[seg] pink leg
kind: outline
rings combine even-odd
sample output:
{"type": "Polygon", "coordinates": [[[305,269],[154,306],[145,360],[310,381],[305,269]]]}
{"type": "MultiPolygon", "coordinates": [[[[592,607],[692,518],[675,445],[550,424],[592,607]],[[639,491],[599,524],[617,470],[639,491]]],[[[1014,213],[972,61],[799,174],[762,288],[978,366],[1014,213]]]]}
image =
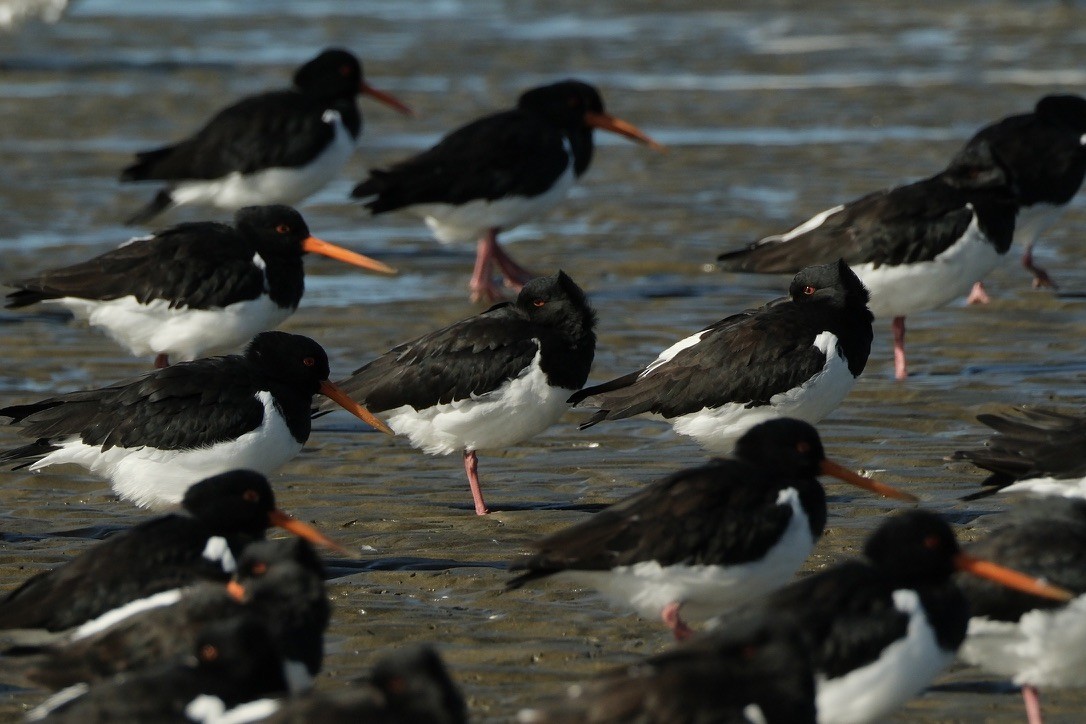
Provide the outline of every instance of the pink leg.
{"type": "Polygon", "coordinates": [[[494,251],[495,259],[506,281],[506,285],[518,290],[529,280],[536,276],[522,267],[510,257],[508,253],[495,240],[494,251]]]}
{"type": "Polygon", "coordinates": [[[680,602],[671,602],[664,607],[661,612],[661,618],[664,623],[672,632],[675,640],[680,641],[686,640],[692,636],[694,632],[681,618],[680,610],[682,605],[680,602]]]}
{"type": "Polygon", "coordinates": [[[902,380],[907,378],[907,365],[904,345],[905,337],[905,317],[894,317],[892,321],[892,326],[894,350],[895,379],[902,380]]]}
{"type": "Polygon", "coordinates": [[[973,286],[967,298],[966,305],[981,304],[988,304],[991,300],[984,287],[983,282],[978,281],[973,286]]]}
{"type": "Polygon", "coordinates": [[[169,366],[168,354],[163,353],[157,355],[154,364],[154,368],[159,369],[164,368],[169,366]]]}
{"type": "Polygon", "coordinates": [[[1029,684],[1022,687],[1022,691],[1027,717],[1028,724],[1043,724],[1043,717],[1039,695],[1037,689],[1029,684]]]}
{"type": "Polygon", "coordinates": [[[476,302],[482,301],[493,302],[503,299],[500,288],[494,284],[492,277],[492,265],[495,260],[496,238],[496,229],[491,229],[478,241],[475,265],[469,287],[471,291],[471,301],[476,302]]]}
{"type": "Polygon", "coordinates": [[[478,460],[475,451],[469,451],[465,450],[463,455],[464,461],[464,465],[473,497],[477,515],[485,515],[490,512],[485,503],[482,494],[477,472],[478,464],[478,460]]]}
{"type": "Polygon", "coordinates": [[[1046,287],[1054,289],[1058,288],[1054,281],[1050,277],[1047,272],[1043,269],[1034,265],[1032,251],[1034,246],[1030,243],[1023,254],[1021,262],[1022,266],[1033,274],[1033,288],[1039,288],[1046,287]]]}

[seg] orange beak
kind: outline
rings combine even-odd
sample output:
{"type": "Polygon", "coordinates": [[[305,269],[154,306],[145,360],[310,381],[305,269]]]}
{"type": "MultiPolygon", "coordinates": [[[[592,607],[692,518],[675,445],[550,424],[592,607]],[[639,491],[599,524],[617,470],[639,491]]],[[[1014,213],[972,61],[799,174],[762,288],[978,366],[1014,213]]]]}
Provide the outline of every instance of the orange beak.
{"type": "Polygon", "coordinates": [[[277,509],[273,509],[268,515],[269,523],[288,531],[314,544],[319,545],[351,557],[356,557],[355,553],[332,540],[311,526],[277,509]]]}
{"type": "Polygon", "coordinates": [[[232,579],[226,584],[226,591],[230,597],[239,603],[244,603],[245,599],[245,589],[240,583],[232,579]]]}
{"type": "Polygon", "coordinates": [[[315,253],[341,261],[376,272],[393,275],[397,273],[397,270],[376,260],[332,244],[315,237],[311,236],[303,240],[303,251],[311,253],[315,253]]]}
{"type": "Polygon", "coordinates": [[[585,122],[588,126],[612,132],[644,144],[655,150],[662,152],[666,151],[666,147],[658,143],[632,124],[605,113],[587,111],[584,117],[585,122]]]}
{"type": "Polygon", "coordinates": [[[405,115],[414,116],[414,111],[409,107],[390,94],[375,88],[363,81],[360,86],[359,93],[370,96],[378,101],[396,110],[405,115]]]}
{"type": "Polygon", "coordinates": [[[869,491],[887,497],[910,502],[918,502],[918,498],[915,496],[869,478],[860,475],[832,461],[824,459],[820,465],[820,472],[869,491]]]}
{"type": "Polygon", "coordinates": [[[379,419],[328,380],[320,382],[320,392],[360,419],[376,429],[389,435],[393,435],[396,433],[379,419]]]}
{"type": "Polygon", "coordinates": [[[979,577],[985,578],[1025,593],[1058,601],[1065,602],[1072,600],[1075,596],[1071,591],[1047,583],[1042,580],[988,561],[960,552],[955,556],[954,565],[958,570],[970,573],[979,577]]]}

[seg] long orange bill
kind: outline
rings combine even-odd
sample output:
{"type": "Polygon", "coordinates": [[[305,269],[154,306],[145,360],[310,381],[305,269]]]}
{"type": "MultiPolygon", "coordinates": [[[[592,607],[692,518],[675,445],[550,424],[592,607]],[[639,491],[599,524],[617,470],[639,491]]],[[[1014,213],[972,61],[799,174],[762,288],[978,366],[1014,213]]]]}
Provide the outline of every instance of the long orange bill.
{"type": "Polygon", "coordinates": [[[226,586],[226,590],[229,596],[239,603],[245,603],[245,589],[238,581],[231,579],[226,586]]]}
{"type": "Polygon", "coordinates": [[[888,485],[860,475],[835,462],[825,459],[820,463],[820,472],[856,486],[883,496],[910,502],[918,502],[918,497],[896,489],[888,485]]]}
{"type": "Polygon", "coordinates": [[[303,250],[306,252],[319,254],[373,271],[381,273],[393,275],[397,273],[396,269],[376,260],[335,245],[315,237],[311,236],[303,240],[303,250]]]}
{"type": "Polygon", "coordinates": [[[355,553],[329,538],[313,527],[277,509],[273,509],[268,515],[269,522],[273,525],[288,531],[314,544],[325,547],[351,557],[358,557],[355,553]]]}
{"type": "Polygon", "coordinates": [[[395,435],[394,431],[364,407],[352,399],[344,392],[327,379],[320,383],[320,392],[360,419],[376,429],[389,435],[395,435]]]}
{"type": "Polygon", "coordinates": [[[956,569],[999,583],[1003,585],[1032,595],[1064,602],[1072,600],[1075,596],[1072,592],[1039,579],[1003,566],[960,552],[955,557],[954,562],[956,569]]]}
{"type": "Polygon", "coordinates": [[[587,111],[584,117],[586,124],[592,127],[613,132],[644,144],[655,150],[662,152],[667,149],[632,124],[605,113],[587,111]]]}
{"type": "Polygon", "coordinates": [[[415,115],[414,111],[409,107],[390,94],[375,88],[363,81],[360,87],[360,93],[370,96],[382,103],[406,115],[411,116],[415,115]]]}

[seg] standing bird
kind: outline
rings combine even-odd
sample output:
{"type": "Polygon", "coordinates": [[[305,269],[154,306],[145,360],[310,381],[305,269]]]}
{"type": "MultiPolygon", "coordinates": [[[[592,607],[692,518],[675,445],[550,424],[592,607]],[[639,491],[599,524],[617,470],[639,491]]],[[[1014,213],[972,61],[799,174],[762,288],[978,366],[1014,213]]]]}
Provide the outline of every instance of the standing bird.
{"type": "Polygon", "coordinates": [[[726,271],[757,273],[793,273],[811,264],[820,264],[840,258],[851,266],[871,294],[870,308],[876,318],[892,317],[895,377],[904,380],[908,374],[905,350],[905,316],[939,307],[967,293],[974,282],[996,267],[1009,249],[1014,235],[1016,208],[1013,177],[989,144],[977,143],[962,151],[949,168],[929,179],[876,192],[820,213],[785,234],[767,237],[740,250],[719,254],[717,266],[726,271]]]}
{"type": "Polygon", "coordinates": [[[20,290],[8,295],[7,308],[20,308],[37,303],[59,304],[100,329],[135,355],[156,354],[155,367],[167,367],[171,354],[175,361],[188,361],[207,354],[236,348],[260,332],[276,327],[297,309],[304,290],[303,255],[310,251],[378,272],[394,274],[394,268],[313,237],[301,215],[288,206],[245,207],[236,212],[233,226],[212,222],[185,223],[131,241],[114,250],[76,265],[45,271],[33,277],[6,283],[20,290]]]}
{"type": "Polygon", "coordinates": [[[297,204],[323,187],[339,172],[354,151],[362,129],[362,118],[355,100],[360,93],[368,95],[409,116],[412,111],[395,98],[370,86],[364,79],[361,63],[351,52],[340,49],[327,49],[295,71],[292,88],[250,96],[220,111],[194,135],[174,145],[137,153],[137,162],[121,171],[122,182],[165,181],[169,183],[147,206],[127,221],[128,225],[143,223],[171,207],[197,203],[231,211],[254,204],[297,204]]]}
{"type": "Polygon", "coordinates": [[[621,419],[645,413],[668,420],[679,434],[691,436],[711,452],[730,454],[737,438],[756,424],[775,417],[794,417],[813,423],[827,415],[842,401],[866,366],[872,339],[872,316],[867,307],[867,290],[843,261],[804,269],[793,278],[788,297],[774,300],[761,307],[735,314],[669,347],[645,368],[574,394],[569,401],[574,405],[586,402],[601,409],[579,427],[583,429],[607,419],[621,419]]]}
{"type": "Polygon", "coordinates": [[[575,181],[586,172],[593,156],[593,128],[614,132],[659,150],[664,148],[632,125],[605,113],[599,90],[583,82],[568,80],[528,90],[518,99],[517,108],[486,116],[450,133],[431,149],[383,170],[374,170],[351,191],[374,214],[402,209],[423,218],[440,243],[465,243],[478,240],[475,268],[470,283],[472,301],[500,299],[501,291],[492,279],[491,268],[496,261],[507,283],[518,290],[532,275],[513,261],[498,243],[498,234],[545,212],[564,198],[575,181]]]}
{"type": "MultiPolygon", "coordinates": [[[[1075,95],[1049,95],[1040,99],[1032,113],[1009,116],[982,129],[968,142],[951,164],[953,166],[971,155],[973,146],[987,144],[1011,175],[1019,208],[1014,237],[1024,248],[1021,263],[1033,276],[1033,287],[1056,287],[1047,272],[1034,264],[1032,252],[1037,238],[1061,216],[1081,186],[1086,175],[1086,99],[1075,95]]],[[[970,302],[988,302],[988,297],[978,280],[969,298],[970,302]]]]}
{"type": "Polygon", "coordinates": [[[264,475],[248,470],[233,470],[196,483],[186,491],[181,504],[186,514],[172,514],[157,518],[110,537],[57,568],[36,574],[0,601],[0,629],[43,629],[56,632],[81,625],[129,602],[200,581],[226,582],[236,571],[236,561],[247,544],[263,538],[268,527],[279,526],[314,543],[343,552],[343,548],[308,525],[276,509],[271,487],[264,475]]]}
{"type": "Polygon", "coordinates": [[[680,616],[680,608],[701,618],[762,596],[787,582],[807,558],[824,529],[827,515],[825,492],[816,476],[824,473],[879,494],[915,502],[916,498],[851,472],[826,457],[817,431],[806,422],[784,418],[760,423],[738,439],[733,459],[717,459],[704,466],[680,471],[581,522],[535,543],[533,556],[511,562],[509,570],[527,570],[506,585],[510,589],[550,576],[578,585],[589,585],[647,617],[660,617],[679,640],[692,633],[680,616]]]}
{"type": "MultiPolygon", "coordinates": [[[[1070,592],[1013,570],[962,552],[949,525],[939,516],[924,509],[897,514],[883,522],[864,544],[864,559],[849,561],[793,582],[752,605],[759,614],[793,622],[807,642],[816,676],[818,720],[821,724],[856,724],[881,721],[920,692],[951,662],[966,633],[969,615],[968,604],[953,578],[954,571],[964,571],[1037,596],[1065,602],[1073,596],[1070,592]]],[[[714,624],[725,634],[734,615],[748,615],[741,610],[721,616],[714,624]]]]}
{"type": "Polygon", "coordinates": [[[29,466],[32,472],[54,464],[75,463],[110,481],[117,495],[142,507],[164,507],[178,504],[192,484],[218,472],[247,467],[267,475],[298,454],[311,431],[310,409],[314,395],[321,393],[374,427],[391,434],[391,430],[328,380],[329,366],[325,351],[311,338],[279,332],[265,332],[256,336],[242,355],[205,358],[154,371],[136,379],[103,388],[70,393],[29,404],[0,408],[0,416],[9,417],[22,434],[36,440],[26,446],[0,453],[0,462],[25,461],[14,469],[29,466]]]}
{"type": "Polygon", "coordinates": [[[477,514],[488,514],[479,483],[476,450],[508,447],[540,433],[558,420],[568,407],[566,399],[586,382],[595,353],[595,314],[581,289],[561,270],[555,275],[533,279],[524,286],[514,303],[498,304],[485,312],[395,347],[336,384],[375,413],[380,413],[394,432],[407,435],[412,445],[429,454],[446,454],[461,451],[477,514]]]}
{"type": "Polygon", "coordinates": [[[959,583],[970,605],[969,632],[959,654],[964,661],[1010,679],[1021,688],[1030,724],[1041,724],[1042,718],[1038,687],[1086,687],[1086,504],[1083,500],[1041,499],[1018,507],[1008,514],[1002,514],[996,528],[968,549],[971,554],[999,560],[1021,571],[1072,591],[1077,598],[1066,604],[1016,593],[977,579],[963,577],[959,583]]]}

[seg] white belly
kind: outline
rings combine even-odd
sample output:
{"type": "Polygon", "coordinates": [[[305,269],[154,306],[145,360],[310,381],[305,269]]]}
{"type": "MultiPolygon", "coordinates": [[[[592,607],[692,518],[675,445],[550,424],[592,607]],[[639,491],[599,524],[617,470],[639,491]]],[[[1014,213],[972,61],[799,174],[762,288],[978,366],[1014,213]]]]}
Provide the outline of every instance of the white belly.
{"type": "Polygon", "coordinates": [[[835,679],[827,679],[823,676],[816,677],[818,724],[861,724],[869,722],[880,722],[926,688],[935,677],[954,660],[954,653],[940,648],[916,592],[909,590],[898,590],[893,593],[895,608],[910,616],[906,636],[887,647],[875,661],[835,679]]]}
{"type": "Polygon", "coordinates": [[[1023,480],[1012,484],[1002,489],[1000,493],[1004,494],[1011,493],[1031,493],[1037,495],[1071,498],[1086,498],[1086,478],[1061,478],[1044,477],[1023,480]]]}
{"type": "Polygon", "coordinates": [[[840,352],[836,336],[829,332],[821,332],[814,341],[814,345],[826,355],[826,364],[822,370],[798,387],[771,397],[769,405],[748,408],[745,403],[729,403],[716,408],[704,408],[696,412],[676,417],[670,420],[676,432],[695,438],[703,447],[714,453],[727,454],[732,452],[735,441],[751,428],[764,421],[781,417],[793,417],[815,424],[838,406],[855,384],[855,379],[848,367],[847,361],[840,352]]]}
{"type": "Polygon", "coordinates": [[[1016,216],[1014,241],[1023,246],[1030,246],[1053,224],[1063,215],[1067,205],[1059,205],[1043,203],[1039,203],[1032,206],[1021,208],[1016,216]]]}
{"type": "Polygon", "coordinates": [[[456,451],[496,449],[511,446],[542,432],[555,423],[568,408],[567,398],[575,391],[551,387],[539,365],[539,352],[532,363],[515,379],[508,381],[495,391],[420,410],[405,406],[381,413],[395,433],[406,435],[413,446],[431,454],[448,454],[456,451]]]}
{"type": "Polygon", "coordinates": [[[247,342],[258,333],[275,328],[293,313],[294,309],[278,307],[266,294],[256,299],[231,304],[226,307],[205,310],[182,307],[170,308],[169,301],[158,299],[142,305],[133,295],[104,302],[68,297],[46,302],[60,304],[92,326],[100,328],[119,344],[137,356],[169,354],[172,362],[192,360],[212,353],[232,351],[247,342]]]}
{"type": "Polygon", "coordinates": [[[894,266],[884,264],[876,268],[870,263],[851,267],[870,292],[869,308],[876,318],[904,316],[937,308],[968,293],[973,285],[1001,263],[1006,255],[1000,255],[979,229],[976,215],[961,238],[932,261],[894,266]]]}
{"type": "Polygon", "coordinates": [[[792,488],[781,491],[776,502],[792,507],[792,517],[781,538],[762,559],[748,563],[728,566],[716,565],[671,565],[665,567],[654,561],[619,567],[609,571],[566,571],[553,576],[573,583],[593,588],[618,605],[632,607],[644,618],[658,618],[666,604],[682,602],[682,616],[687,619],[702,619],[763,596],[788,582],[815,546],[808,519],[800,503],[798,493],[792,488]]]}
{"type": "Polygon", "coordinates": [[[59,449],[50,453],[29,467],[32,472],[54,464],[73,463],[88,469],[95,474],[110,480],[114,491],[121,497],[141,507],[166,508],[179,504],[188,488],[206,477],[236,469],[251,469],[268,475],[295,456],[303,445],[293,438],[282,417],[275,412],[273,398],[269,392],[261,391],[256,395],[264,407],[264,418],[260,427],[235,439],[207,447],[181,450],[160,450],[148,447],[114,447],[104,451],[100,447],[85,444],[77,438],[61,443],[59,449]]]}

